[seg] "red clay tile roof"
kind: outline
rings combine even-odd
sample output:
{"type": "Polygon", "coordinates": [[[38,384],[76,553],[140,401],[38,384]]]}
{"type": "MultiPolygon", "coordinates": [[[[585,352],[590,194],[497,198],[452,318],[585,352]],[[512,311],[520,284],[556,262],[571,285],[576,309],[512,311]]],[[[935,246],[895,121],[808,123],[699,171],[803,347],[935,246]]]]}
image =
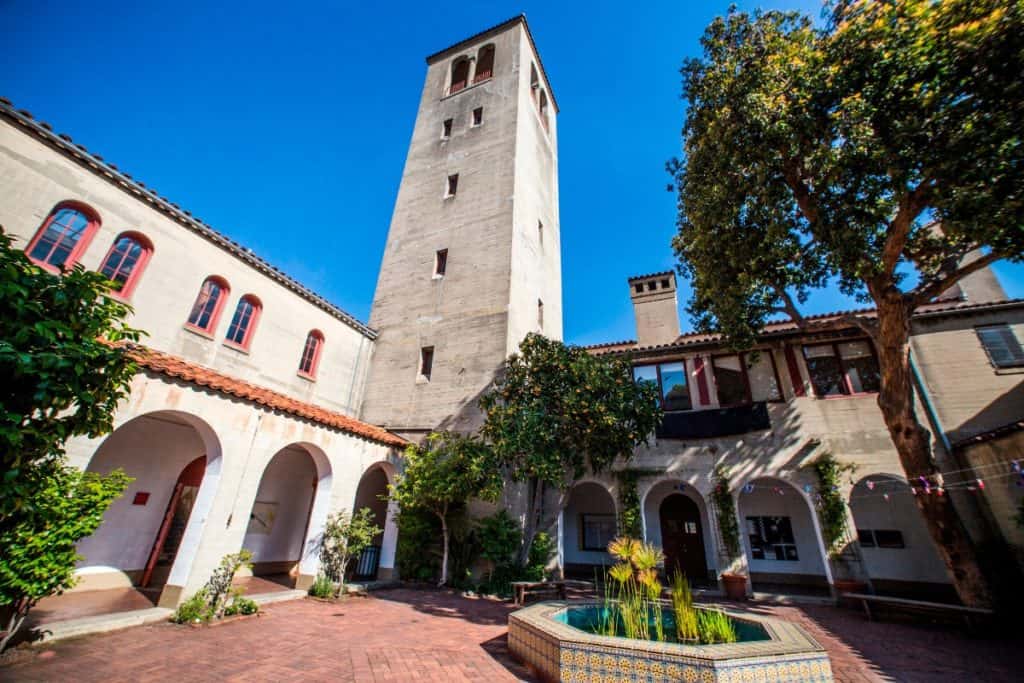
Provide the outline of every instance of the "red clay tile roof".
{"type": "Polygon", "coordinates": [[[259,404],[268,408],[306,419],[351,434],[392,447],[404,447],[408,442],[387,430],[312,404],[296,400],[278,392],[242,381],[170,354],[154,350],[138,344],[123,344],[132,360],[146,370],[178,379],[259,404]]]}
{"type": "Polygon", "coordinates": [[[183,226],[199,234],[254,268],[371,339],[377,338],[377,332],[325,298],[306,287],[249,249],[230,239],[143,183],[80,144],[74,142],[69,135],[55,133],[48,123],[35,119],[29,111],[15,108],[9,100],[0,96],[0,118],[5,118],[58,151],[68,156],[92,172],[168,216],[183,226]]]}
{"type": "MultiPolygon", "coordinates": [[[[629,352],[641,352],[662,350],[669,351],[691,346],[711,344],[725,341],[723,334],[690,332],[682,334],[672,342],[658,345],[639,346],[636,341],[620,341],[591,345],[584,347],[592,354],[599,355],[629,352]]],[[[765,337],[804,331],[812,331],[816,328],[831,328],[845,316],[854,316],[873,318],[876,314],[875,308],[864,308],[804,316],[805,320],[812,324],[809,330],[801,330],[791,319],[767,323],[760,334],[765,337]]],[[[1019,298],[1001,301],[980,303],[972,303],[957,299],[940,300],[920,307],[914,312],[913,319],[952,315],[975,310],[992,309],[1004,307],[1018,307],[1024,304],[1024,299],[1019,298]]]]}

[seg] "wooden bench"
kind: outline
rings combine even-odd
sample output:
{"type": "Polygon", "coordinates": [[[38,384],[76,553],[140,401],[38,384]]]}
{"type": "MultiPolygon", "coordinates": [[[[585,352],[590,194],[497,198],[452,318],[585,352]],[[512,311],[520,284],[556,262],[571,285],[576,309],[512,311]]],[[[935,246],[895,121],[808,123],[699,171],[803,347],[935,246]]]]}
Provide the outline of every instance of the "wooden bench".
{"type": "Polygon", "coordinates": [[[566,588],[565,581],[543,581],[537,582],[521,581],[511,582],[514,594],[514,604],[518,606],[524,605],[527,595],[555,594],[559,599],[566,600],[566,588]]]}
{"type": "Polygon", "coordinates": [[[979,622],[988,621],[993,615],[993,610],[901,598],[857,593],[843,593],[841,597],[860,602],[869,620],[873,620],[875,616],[872,610],[872,606],[884,608],[896,612],[959,620],[963,619],[969,629],[973,629],[979,622]]]}

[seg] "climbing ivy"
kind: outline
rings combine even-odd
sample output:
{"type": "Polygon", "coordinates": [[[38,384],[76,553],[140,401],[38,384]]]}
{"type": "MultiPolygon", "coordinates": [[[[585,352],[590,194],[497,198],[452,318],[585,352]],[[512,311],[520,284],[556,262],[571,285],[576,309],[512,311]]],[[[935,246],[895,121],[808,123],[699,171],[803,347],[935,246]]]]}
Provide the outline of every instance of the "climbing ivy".
{"type": "Polygon", "coordinates": [[[830,554],[834,554],[841,550],[838,546],[845,537],[847,526],[846,506],[839,489],[841,475],[855,470],[854,465],[840,463],[830,453],[825,453],[812,464],[818,479],[819,512],[824,540],[830,554]]]}
{"type": "Polygon", "coordinates": [[[730,559],[738,557],[741,551],[739,531],[734,501],[730,491],[728,469],[721,465],[716,467],[714,474],[715,479],[711,497],[716,508],[718,524],[724,547],[730,559]]]}
{"type": "Polygon", "coordinates": [[[639,477],[635,471],[625,470],[618,473],[618,488],[620,513],[619,520],[619,531],[621,535],[633,538],[641,538],[642,533],[640,501],[637,484],[639,477]]]}

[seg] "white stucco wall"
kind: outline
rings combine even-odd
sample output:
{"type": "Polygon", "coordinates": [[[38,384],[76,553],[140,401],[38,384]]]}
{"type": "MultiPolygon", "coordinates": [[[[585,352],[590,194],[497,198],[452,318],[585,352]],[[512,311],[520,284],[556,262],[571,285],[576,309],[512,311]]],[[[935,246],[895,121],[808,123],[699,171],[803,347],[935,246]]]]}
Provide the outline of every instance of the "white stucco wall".
{"type": "Polygon", "coordinates": [[[754,482],[755,490],[750,493],[740,493],[738,515],[740,519],[740,534],[751,572],[803,574],[825,574],[824,564],[807,501],[795,490],[786,484],[770,480],[761,479],[754,482]],[[751,558],[746,516],[789,516],[799,559],[795,561],[757,560],[751,558]],[[773,491],[772,486],[784,491],[781,495],[773,491]]]}
{"type": "Polygon", "coordinates": [[[599,514],[616,516],[616,506],[613,497],[603,485],[593,482],[583,482],[573,487],[568,504],[562,514],[562,540],[563,562],[571,564],[581,564],[610,565],[614,562],[607,552],[582,550],[581,514],[599,514]]]}

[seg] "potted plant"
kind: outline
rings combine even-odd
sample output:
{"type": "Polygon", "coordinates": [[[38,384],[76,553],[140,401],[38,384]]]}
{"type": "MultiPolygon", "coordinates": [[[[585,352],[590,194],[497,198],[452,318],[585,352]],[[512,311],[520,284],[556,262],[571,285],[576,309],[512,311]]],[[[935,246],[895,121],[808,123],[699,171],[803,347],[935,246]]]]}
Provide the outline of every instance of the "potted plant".
{"type": "Polygon", "coordinates": [[[741,601],[747,599],[747,576],[736,571],[727,571],[722,573],[720,577],[726,597],[732,600],[741,601]]]}

